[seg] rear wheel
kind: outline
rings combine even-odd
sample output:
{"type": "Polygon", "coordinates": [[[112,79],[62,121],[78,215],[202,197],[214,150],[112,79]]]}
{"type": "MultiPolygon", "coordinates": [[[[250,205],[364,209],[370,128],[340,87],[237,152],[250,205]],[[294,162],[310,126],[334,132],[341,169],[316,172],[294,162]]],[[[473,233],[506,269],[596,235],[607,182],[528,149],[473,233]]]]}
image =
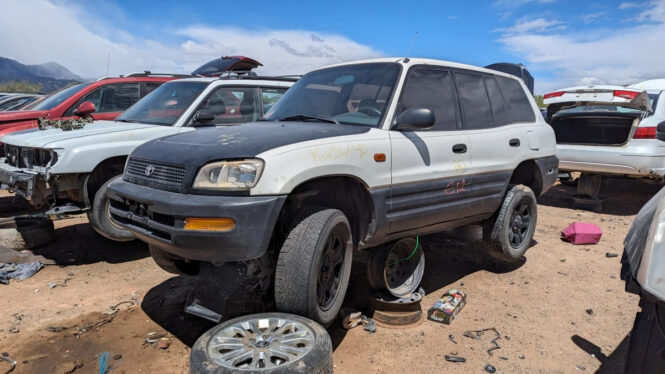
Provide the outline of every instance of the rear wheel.
{"type": "Polygon", "coordinates": [[[278,310],[305,316],[326,326],[330,325],[337,316],[342,305],[349,280],[352,258],[352,238],[349,223],[344,213],[335,209],[318,209],[312,208],[305,212],[295,220],[296,224],[290,231],[279,253],[275,276],[275,301],[278,310]]]}
{"type": "Polygon", "coordinates": [[[511,187],[506,195],[499,211],[484,223],[483,234],[484,239],[491,247],[490,255],[504,262],[514,262],[520,260],[530,245],[535,229],[537,218],[537,203],[534,193],[529,187],[522,185],[517,185],[511,187]]]}
{"type": "Polygon", "coordinates": [[[135,240],[134,235],[129,231],[122,228],[112,221],[110,213],[110,199],[106,194],[109,184],[115,180],[123,177],[120,175],[112,178],[107,181],[99,188],[95,194],[91,210],[87,212],[87,215],[90,223],[97,233],[113,241],[122,241],[120,242],[135,240]]]}

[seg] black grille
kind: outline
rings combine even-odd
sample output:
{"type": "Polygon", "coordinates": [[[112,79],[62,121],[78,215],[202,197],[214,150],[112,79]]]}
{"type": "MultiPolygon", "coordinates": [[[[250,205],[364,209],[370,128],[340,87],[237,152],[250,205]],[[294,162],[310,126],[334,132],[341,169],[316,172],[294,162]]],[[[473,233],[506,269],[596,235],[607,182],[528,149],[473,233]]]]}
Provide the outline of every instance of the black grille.
{"type": "Polygon", "coordinates": [[[180,187],[185,177],[186,167],[180,165],[134,158],[130,158],[125,170],[124,179],[130,182],[147,186],[180,187]]]}
{"type": "Polygon", "coordinates": [[[57,160],[57,155],[52,151],[46,149],[22,148],[12,145],[4,144],[0,153],[0,157],[6,157],[6,163],[19,168],[31,168],[35,166],[45,167],[49,165],[53,165],[57,160]]]}

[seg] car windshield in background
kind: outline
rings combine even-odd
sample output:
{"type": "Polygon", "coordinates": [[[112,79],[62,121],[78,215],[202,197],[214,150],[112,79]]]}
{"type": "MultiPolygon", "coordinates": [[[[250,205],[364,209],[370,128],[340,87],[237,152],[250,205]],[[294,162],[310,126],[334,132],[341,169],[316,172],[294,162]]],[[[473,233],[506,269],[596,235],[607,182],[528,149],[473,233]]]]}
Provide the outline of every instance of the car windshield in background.
{"type": "Polygon", "coordinates": [[[34,110],[49,110],[54,108],[72,96],[92,83],[91,81],[87,83],[83,83],[72,85],[54,93],[33,105],[25,109],[34,110]]]}
{"type": "MultiPolygon", "coordinates": [[[[620,106],[608,105],[591,105],[589,106],[581,106],[573,108],[558,111],[555,115],[569,113],[587,113],[591,112],[608,113],[638,113],[642,110],[636,109],[628,108],[620,106]]],[[[655,111],[657,103],[658,94],[649,94],[650,103],[652,107],[652,112],[649,113],[649,115],[653,114],[655,111]]]]}
{"type": "Polygon", "coordinates": [[[284,120],[329,122],[356,125],[377,126],[380,122],[384,115],[401,69],[400,65],[396,63],[369,63],[365,64],[347,65],[319,70],[307,74],[288,90],[284,95],[265,116],[265,120],[279,121],[284,120]]]}
{"type": "Polygon", "coordinates": [[[200,94],[203,90],[207,87],[208,83],[202,82],[170,82],[164,84],[136,103],[119,116],[115,121],[135,122],[159,125],[169,126],[173,125],[180,116],[200,94]]]}

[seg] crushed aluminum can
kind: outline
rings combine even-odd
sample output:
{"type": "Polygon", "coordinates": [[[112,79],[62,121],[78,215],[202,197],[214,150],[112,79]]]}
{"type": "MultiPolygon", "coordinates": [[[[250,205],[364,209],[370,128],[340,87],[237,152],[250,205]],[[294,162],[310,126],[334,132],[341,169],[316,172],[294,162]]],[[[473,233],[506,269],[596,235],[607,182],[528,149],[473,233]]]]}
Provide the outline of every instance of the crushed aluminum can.
{"type": "Polygon", "coordinates": [[[464,306],[466,302],[466,294],[463,292],[453,288],[446,293],[429,308],[427,315],[428,319],[439,323],[449,324],[453,321],[464,306]]]}

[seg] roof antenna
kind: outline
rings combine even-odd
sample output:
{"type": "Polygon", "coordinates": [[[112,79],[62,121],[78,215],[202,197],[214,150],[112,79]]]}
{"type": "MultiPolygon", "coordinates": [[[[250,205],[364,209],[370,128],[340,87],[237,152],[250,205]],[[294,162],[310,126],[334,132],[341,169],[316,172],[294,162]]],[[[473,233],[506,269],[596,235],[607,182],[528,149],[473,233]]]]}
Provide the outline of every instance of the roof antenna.
{"type": "MultiPolygon", "coordinates": [[[[407,55],[407,56],[411,55],[411,53],[413,46],[414,45],[416,40],[419,33],[416,31],[412,40],[411,44],[409,48],[409,52],[407,55]]],[[[406,63],[410,62],[409,61],[409,58],[407,57],[406,56],[403,62],[406,63]]]]}

